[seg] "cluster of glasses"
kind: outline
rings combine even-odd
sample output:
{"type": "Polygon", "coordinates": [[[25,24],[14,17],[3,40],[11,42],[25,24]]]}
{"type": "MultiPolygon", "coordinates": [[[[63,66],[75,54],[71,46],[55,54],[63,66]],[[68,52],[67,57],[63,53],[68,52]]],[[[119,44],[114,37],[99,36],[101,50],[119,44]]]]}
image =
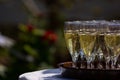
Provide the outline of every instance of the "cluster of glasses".
{"type": "Polygon", "coordinates": [[[67,46],[72,58],[72,60],[74,64],[73,66],[77,68],[98,69],[119,69],[120,67],[120,21],[114,21],[116,20],[111,21],[101,20],[94,20],[90,21],[69,21],[65,22],[64,34],[67,46]]]}

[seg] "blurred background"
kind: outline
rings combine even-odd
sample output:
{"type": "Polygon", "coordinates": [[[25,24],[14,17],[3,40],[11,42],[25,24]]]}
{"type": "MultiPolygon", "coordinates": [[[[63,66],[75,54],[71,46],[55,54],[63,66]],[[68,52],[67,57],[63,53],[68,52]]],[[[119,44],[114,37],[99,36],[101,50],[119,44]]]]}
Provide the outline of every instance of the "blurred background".
{"type": "Polygon", "coordinates": [[[71,61],[71,58],[65,44],[63,31],[64,27],[64,22],[70,20],[103,20],[101,19],[110,20],[119,20],[120,18],[120,0],[0,0],[0,80],[17,80],[19,75],[23,73],[27,72],[49,68],[57,68],[59,63],[62,62],[67,61],[71,61]]]}

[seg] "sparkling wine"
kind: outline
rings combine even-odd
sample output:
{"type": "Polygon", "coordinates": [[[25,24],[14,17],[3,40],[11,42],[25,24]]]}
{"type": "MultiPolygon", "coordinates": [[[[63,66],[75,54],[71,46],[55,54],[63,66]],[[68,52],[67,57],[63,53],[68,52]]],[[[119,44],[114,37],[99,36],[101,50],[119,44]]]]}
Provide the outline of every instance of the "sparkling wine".
{"type": "Polygon", "coordinates": [[[111,56],[113,56],[116,55],[116,48],[117,48],[117,37],[118,37],[117,34],[114,33],[110,33],[105,35],[105,42],[106,42],[107,46],[111,50],[109,52],[111,56]],[[110,52],[111,51],[111,52],[110,52]]]}
{"type": "Polygon", "coordinates": [[[81,47],[83,50],[87,57],[91,55],[91,52],[93,48],[96,38],[96,34],[94,33],[88,33],[84,34],[80,34],[80,39],[81,47]]]}
{"type": "Polygon", "coordinates": [[[120,55],[120,33],[116,34],[116,44],[115,48],[116,52],[116,55],[120,55]]]}
{"type": "Polygon", "coordinates": [[[105,40],[107,45],[111,50],[113,54],[110,55],[114,56],[118,56],[116,55],[120,54],[120,34],[118,33],[114,33],[110,34],[106,34],[105,36],[105,40]]]}
{"type": "MultiPolygon", "coordinates": [[[[120,34],[116,32],[117,33],[110,33],[105,35],[105,40],[107,45],[109,49],[109,53],[111,57],[110,61],[111,59],[113,62],[114,67],[117,68],[120,63],[120,34]]],[[[120,67],[120,66],[119,65],[119,67],[120,67]]]]}
{"type": "Polygon", "coordinates": [[[107,69],[111,69],[115,67],[120,67],[120,23],[116,22],[102,21],[69,21],[65,23],[64,35],[65,37],[66,44],[71,55],[73,63],[75,64],[75,67],[80,68],[92,68],[107,69]]]}
{"type": "Polygon", "coordinates": [[[79,38],[80,40],[79,36],[80,37],[78,33],[66,32],[65,34],[65,38],[68,49],[71,55],[74,62],[75,62],[78,56],[81,49],[80,44],[79,38]]]}
{"type": "Polygon", "coordinates": [[[85,34],[78,32],[79,33],[67,32],[65,34],[65,38],[67,46],[69,50],[73,60],[74,61],[75,61],[80,53],[81,57],[84,55],[87,57],[90,56],[92,50],[95,42],[96,36],[94,33],[90,33],[89,35],[89,33],[85,34]]]}

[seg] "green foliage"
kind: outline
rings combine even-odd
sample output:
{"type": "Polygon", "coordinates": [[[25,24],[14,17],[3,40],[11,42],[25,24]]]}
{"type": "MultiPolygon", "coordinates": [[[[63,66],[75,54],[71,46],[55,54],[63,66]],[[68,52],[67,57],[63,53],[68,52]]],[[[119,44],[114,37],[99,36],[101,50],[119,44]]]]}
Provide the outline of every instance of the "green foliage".
{"type": "MultiPolygon", "coordinates": [[[[6,52],[10,59],[9,65],[5,66],[7,67],[7,69],[4,76],[0,76],[0,80],[17,80],[20,74],[31,71],[41,69],[54,67],[52,65],[54,60],[54,56],[56,49],[58,45],[56,45],[59,39],[57,33],[60,32],[63,27],[64,17],[60,10],[61,9],[61,5],[67,6],[70,1],[66,0],[56,0],[58,1],[52,0],[44,0],[44,2],[48,9],[48,12],[42,14],[46,15],[48,16],[36,15],[36,16],[31,14],[31,13],[28,14],[29,18],[28,23],[24,24],[19,24],[18,29],[19,29],[18,36],[16,36],[17,39],[14,46],[13,46],[9,49],[10,50],[6,49],[10,52],[6,52]]],[[[62,45],[62,43],[59,44],[62,45]]],[[[71,3],[70,4],[71,6],[71,3]]]]}
{"type": "Polygon", "coordinates": [[[10,80],[8,79],[16,80],[20,74],[31,71],[39,69],[43,69],[48,67],[49,68],[53,66],[51,66],[52,62],[52,54],[54,53],[55,49],[55,42],[49,42],[53,39],[52,38],[48,39],[53,35],[55,35],[57,38],[57,35],[53,32],[52,32],[48,34],[46,34],[50,31],[43,30],[35,27],[36,28],[31,28],[34,26],[32,25],[21,25],[19,26],[20,31],[18,36],[18,40],[15,45],[11,48],[10,48],[9,52],[10,50],[10,56],[11,60],[10,65],[7,66],[9,66],[6,71],[6,74],[4,74],[8,77],[4,77],[3,76],[4,80],[10,80]]]}

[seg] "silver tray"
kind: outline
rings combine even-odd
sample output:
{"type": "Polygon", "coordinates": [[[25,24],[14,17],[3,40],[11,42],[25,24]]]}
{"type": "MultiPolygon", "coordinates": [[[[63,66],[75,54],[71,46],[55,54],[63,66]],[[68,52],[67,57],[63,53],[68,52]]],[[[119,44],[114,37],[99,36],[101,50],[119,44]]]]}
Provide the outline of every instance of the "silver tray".
{"type": "Polygon", "coordinates": [[[120,80],[120,70],[118,69],[79,69],[72,67],[72,64],[74,63],[70,62],[64,62],[59,64],[59,68],[61,69],[61,73],[62,77],[70,78],[77,79],[85,80],[88,79],[105,80],[105,79],[108,80],[120,80]]]}

